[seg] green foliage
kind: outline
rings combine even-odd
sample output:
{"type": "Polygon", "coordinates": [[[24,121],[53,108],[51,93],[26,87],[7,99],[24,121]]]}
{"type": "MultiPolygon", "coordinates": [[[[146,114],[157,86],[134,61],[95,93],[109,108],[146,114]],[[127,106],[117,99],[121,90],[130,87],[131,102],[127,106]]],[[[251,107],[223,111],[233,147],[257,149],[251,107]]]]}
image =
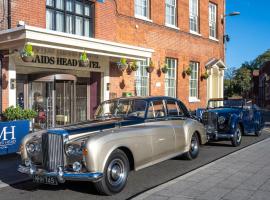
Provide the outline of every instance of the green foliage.
{"type": "Polygon", "coordinates": [[[26,44],[24,47],[23,51],[22,55],[23,53],[23,56],[34,56],[33,48],[31,44],[26,44]]]}
{"type": "Polygon", "coordinates": [[[241,66],[241,68],[246,68],[252,71],[256,69],[259,69],[261,65],[265,62],[270,60],[270,49],[269,49],[262,54],[258,56],[253,60],[249,62],[244,62],[241,66]]]}
{"type": "Polygon", "coordinates": [[[188,67],[185,71],[186,74],[189,75],[193,72],[192,71],[191,67],[188,67]]]}
{"type": "Polygon", "coordinates": [[[35,118],[37,116],[37,112],[33,111],[35,110],[27,109],[23,110],[20,106],[17,105],[16,107],[12,106],[8,107],[3,113],[3,115],[6,119],[8,121],[20,120],[29,119],[35,118]]]}
{"type": "Polygon", "coordinates": [[[123,65],[127,65],[127,59],[125,58],[121,58],[120,61],[121,64],[123,65]]]}
{"type": "Polygon", "coordinates": [[[137,71],[138,67],[136,59],[135,61],[134,59],[131,63],[130,67],[132,71],[137,71]]]}
{"type": "Polygon", "coordinates": [[[206,79],[210,76],[209,75],[207,72],[204,72],[201,76],[201,78],[206,79]]]}
{"type": "Polygon", "coordinates": [[[150,60],[149,67],[154,67],[154,64],[152,60],[150,60]]]}
{"type": "Polygon", "coordinates": [[[88,60],[87,53],[85,51],[81,54],[80,59],[82,61],[87,61],[88,60]]]}

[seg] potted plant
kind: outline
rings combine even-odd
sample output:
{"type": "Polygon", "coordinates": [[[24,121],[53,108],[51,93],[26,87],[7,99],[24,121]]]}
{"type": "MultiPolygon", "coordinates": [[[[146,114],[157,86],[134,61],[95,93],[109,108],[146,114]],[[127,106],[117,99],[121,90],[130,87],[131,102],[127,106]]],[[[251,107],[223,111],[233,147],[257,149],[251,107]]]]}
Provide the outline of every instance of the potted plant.
{"type": "Polygon", "coordinates": [[[168,72],[169,68],[168,69],[168,64],[166,62],[163,67],[162,66],[161,70],[164,74],[168,72]]]}
{"type": "Polygon", "coordinates": [[[150,60],[149,66],[146,67],[146,69],[148,73],[152,73],[155,67],[154,68],[154,64],[152,60],[150,60]]]}
{"type": "Polygon", "coordinates": [[[0,155],[17,152],[19,150],[19,146],[23,137],[29,133],[30,123],[37,115],[37,114],[34,110],[28,109],[23,109],[19,106],[13,107],[15,106],[9,106],[3,113],[3,121],[0,122],[0,131],[4,134],[5,144],[1,146],[4,148],[0,148],[0,155]]]}
{"type": "Polygon", "coordinates": [[[85,67],[89,66],[89,60],[87,55],[85,51],[81,54],[80,59],[80,61],[79,62],[81,67],[85,67]]]}
{"type": "Polygon", "coordinates": [[[136,60],[132,60],[134,61],[129,62],[129,66],[132,71],[137,71],[138,69],[137,61],[136,60]]]}
{"type": "Polygon", "coordinates": [[[21,53],[21,57],[24,62],[32,62],[34,58],[34,54],[33,49],[31,44],[26,44],[24,47],[23,51],[21,53]]]}
{"type": "Polygon", "coordinates": [[[201,75],[201,79],[206,79],[210,76],[209,75],[206,71],[201,75]]]}
{"type": "Polygon", "coordinates": [[[119,62],[117,62],[117,66],[119,70],[123,72],[124,71],[125,71],[128,66],[127,61],[127,59],[125,58],[121,58],[119,62]]]}

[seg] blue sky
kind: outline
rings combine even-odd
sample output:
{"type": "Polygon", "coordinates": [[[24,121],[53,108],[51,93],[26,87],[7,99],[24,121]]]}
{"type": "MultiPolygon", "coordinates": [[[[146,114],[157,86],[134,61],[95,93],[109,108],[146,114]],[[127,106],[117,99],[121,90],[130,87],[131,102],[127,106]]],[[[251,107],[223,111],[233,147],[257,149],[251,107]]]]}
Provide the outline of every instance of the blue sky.
{"type": "Polygon", "coordinates": [[[224,34],[229,34],[231,42],[227,43],[226,54],[226,61],[227,67],[240,67],[243,62],[252,60],[265,51],[270,48],[270,0],[226,0],[226,14],[227,14],[233,11],[239,11],[241,14],[237,16],[226,17],[226,33],[224,34]]]}

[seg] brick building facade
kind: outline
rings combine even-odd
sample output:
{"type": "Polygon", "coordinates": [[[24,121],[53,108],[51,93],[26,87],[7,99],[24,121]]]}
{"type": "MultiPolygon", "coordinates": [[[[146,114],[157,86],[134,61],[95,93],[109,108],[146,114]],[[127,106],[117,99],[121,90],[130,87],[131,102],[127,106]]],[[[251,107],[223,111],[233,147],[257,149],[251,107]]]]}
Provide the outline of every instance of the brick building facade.
{"type": "MultiPolygon", "coordinates": [[[[0,8],[0,17],[4,13],[3,21],[0,25],[0,51],[4,57],[2,65],[2,107],[3,111],[7,106],[18,104],[18,99],[23,98],[24,107],[30,107],[31,98],[35,98],[30,88],[39,87],[31,82],[42,82],[41,74],[45,75],[68,74],[74,75],[77,85],[80,81],[84,80],[87,101],[98,101],[121,96],[125,91],[137,95],[169,95],[177,97],[185,103],[189,109],[193,110],[198,107],[205,107],[208,97],[223,97],[224,51],[223,41],[224,27],[222,20],[225,4],[224,0],[176,0],[171,1],[163,0],[159,1],[153,0],[142,1],[138,0],[101,0],[97,1],[79,0],[4,0],[4,4],[0,8]],[[19,53],[27,42],[33,46],[36,56],[61,57],[73,59],[79,57],[82,51],[86,51],[91,61],[99,63],[101,69],[82,69],[46,63],[37,61],[30,63],[23,62],[18,58],[19,53]],[[120,72],[116,64],[123,57],[132,60],[138,60],[139,71],[133,72],[128,71],[120,72]],[[152,73],[146,73],[142,70],[149,65],[150,59],[156,67],[152,73]],[[166,63],[169,67],[169,71],[166,75],[160,70],[166,63]],[[9,86],[13,79],[17,80],[15,89],[9,86]],[[191,75],[186,75],[182,73],[191,67],[192,71],[191,75]],[[26,25],[17,27],[20,20],[26,25]],[[201,78],[205,73],[209,75],[208,79],[201,78]],[[98,88],[92,93],[91,89],[93,85],[98,88]],[[93,98],[93,94],[98,95],[99,99],[93,98]]],[[[64,122],[66,115],[61,113],[58,118],[64,117],[64,122]]],[[[92,114],[87,111],[86,115],[88,119],[92,114]]],[[[59,78],[59,83],[65,81],[65,78],[59,78]]],[[[95,108],[86,103],[88,109],[95,108]]],[[[47,88],[51,85],[39,86],[47,88]]],[[[56,120],[57,116],[54,116],[52,120],[56,120]]],[[[75,91],[84,90],[80,88],[75,91]]]]}

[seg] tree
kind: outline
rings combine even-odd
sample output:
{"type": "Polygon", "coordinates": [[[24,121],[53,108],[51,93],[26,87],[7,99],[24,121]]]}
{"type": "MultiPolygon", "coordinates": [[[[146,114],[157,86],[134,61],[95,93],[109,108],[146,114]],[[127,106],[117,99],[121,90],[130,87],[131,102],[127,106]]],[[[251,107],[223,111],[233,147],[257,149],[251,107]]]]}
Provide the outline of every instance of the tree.
{"type": "Polygon", "coordinates": [[[246,97],[247,97],[248,94],[251,88],[251,70],[243,67],[244,68],[240,68],[236,71],[234,79],[234,92],[241,96],[246,97]]]}

